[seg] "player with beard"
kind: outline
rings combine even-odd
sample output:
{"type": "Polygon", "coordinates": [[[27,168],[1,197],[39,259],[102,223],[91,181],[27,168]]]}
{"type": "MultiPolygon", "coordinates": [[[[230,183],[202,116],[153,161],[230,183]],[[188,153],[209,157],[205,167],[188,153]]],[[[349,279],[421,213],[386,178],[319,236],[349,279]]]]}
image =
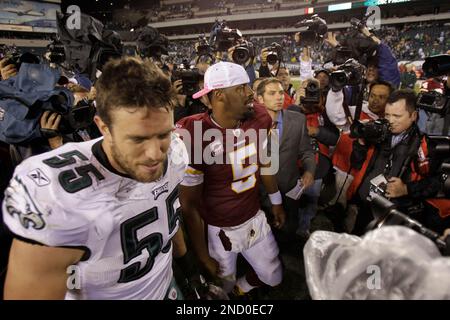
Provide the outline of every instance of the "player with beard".
{"type": "Polygon", "coordinates": [[[5,287],[5,299],[153,299],[176,298],[179,292],[173,278],[172,255],[183,255],[186,250],[179,224],[178,185],[183,178],[188,158],[184,144],[173,133],[173,107],[176,96],[169,79],[153,64],[134,58],[128,57],[107,63],[97,84],[97,114],[94,119],[104,138],[80,143],[68,143],[53,151],[29,158],[17,167],[5,195],[3,214],[6,225],[15,237],[12,245],[5,287]]]}
{"type": "Polygon", "coordinates": [[[255,141],[250,137],[251,133],[270,132],[272,121],[264,107],[253,105],[253,92],[249,85],[249,78],[242,66],[227,62],[219,62],[209,68],[205,74],[205,88],[194,95],[195,99],[207,94],[213,109],[205,113],[191,116],[180,120],[177,125],[178,131],[191,152],[191,159],[180,187],[180,200],[183,214],[194,249],[202,265],[211,276],[221,278],[225,292],[230,292],[234,286],[233,294],[240,296],[261,285],[277,286],[282,280],[282,269],[278,254],[279,250],[259,201],[259,182],[262,182],[272,201],[274,218],[273,223],[274,227],[279,228],[284,224],[285,214],[273,171],[267,170],[272,163],[263,164],[260,157],[262,141],[255,141]],[[240,252],[254,269],[236,281],[236,260],[240,252]],[[214,139],[204,138],[213,134],[214,139]],[[206,159],[210,155],[215,159],[206,159]]]}

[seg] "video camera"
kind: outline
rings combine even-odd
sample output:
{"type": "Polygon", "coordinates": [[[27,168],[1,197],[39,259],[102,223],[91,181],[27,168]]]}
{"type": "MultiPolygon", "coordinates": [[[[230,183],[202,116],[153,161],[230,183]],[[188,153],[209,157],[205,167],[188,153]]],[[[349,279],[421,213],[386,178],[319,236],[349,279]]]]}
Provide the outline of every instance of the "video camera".
{"type": "Polygon", "coordinates": [[[182,90],[182,94],[187,96],[191,96],[196,93],[199,89],[199,82],[203,80],[204,76],[205,75],[201,74],[197,68],[189,68],[189,64],[185,60],[183,63],[175,67],[172,73],[172,79],[171,77],[172,82],[179,80],[181,80],[183,85],[182,90]]]}
{"type": "Polygon", "coordinates": [[[328,28],[325,20],[321,18],[316,14],[312,15],[310,19],[305,19],[299,22],[294,26],[299,27],[307,27],[307,29],[303,31],[300,31],[300,43],[297,45],[306,46],[311,46],[315,44],[320,43],[323,39],[328,30],[328,28]]]}
{"type": "Polygon", "coordinates": [[[199,57],[204,56],[210,56],[211,54],[211,48],[204,34],[199,36],[198,45],[196,49],[196,52],[199,57]]]}
{"type": "MultiPolygon", "coordinates": [[[[121,57],[123,52],[123,44],[118,33],[105,29],[103,24],[98,20],[81,12],[81,27],[77,29],[68,28],[67,20],[70,19],[70,14],[66,13],[57,12],[57,26],[59,39],[64,46],[65,62],[68,68],[77,73],[87,74],[92,81],[96,80],[97,70],[101,71],[103,67],[110,59],[121,57]]],[[[61,59],[61,49],[58,43],[54,49],[59,53],[59,59],[61,59]]]]}
{"type": "Polygon", "coordinates": [[[139,55],[143,58],[148,57],[157,58],[159,61],[162,55],[168,55],[168,47],[169,41],[167,37],[161,34],[160,34],[158,30],[150,26],[145,26],[140,32],[137,39],[137,48],[139,55]]]}
{"type": "Polygon", "coordinates": [[[267,58],[267,62],[272,65],[274,65],[278,62],[281,62],[282,60],[282,46],[279,44],[275,42],[274,42],[270,45],[271,46],[266,48],[268,51],[267,58]]]}
{"type": "Polygon", "coordinates": [[[337,70],[330,74],[330,83],[333,91],[337,92],[343,89],[344,87],[349,85],[356,86],[362,83],[365,75],[366,69],[364,66],[353,59],[349,59],[342,65],[338,66],[337,70]]]}
{"type": "Polygon", "coordinates": [[[429,78],[441,76],[446,75],[450,73],[450,55],[448,54],[440,54],[442,55],[437,55],[425,58],[425,62],[423,63],[422,68],[424,72],[426,77],[429,78]]]}
{"type": "Polygon", "coordinates": [[[436,198],[450,198],[450,152],[450,137],[448,136],[429,135],[428,137],[430,146],[434,151],[437,157],[444,159],[439,170],[440,179],[442,184],[442,189],[436,198]]]}
{"type": "Polygon", "coordinates": [[[448,255],[450,249],[448,243],[448,236],[446,241],[441,240],[439,234],[427,228],[419,222],[413,219],[407,215],[397,210],[395,205],[387,199],[380,195],[372,192],[369,196],[369,201],[371,202],[371,206],[374,219],[369,225],[368,230],[373,229],[380,228],[387,225],[402,225],[412,229],[433,241],[444,255],[448,255]]]}
{"type": "Polygon", "coordinates": [[[385,140],[390,133],[389,127],[390,129],[389,121],[383,118],[379,119],[373,121],[365,122],[360,121],[362,120],[357,120],[353,122],[350,128],[350,137],[355,138],[362,138],[367,142],[371,144],[378,144],[385,140]]]}
{"type": "Polygon", "coordinates": [[[236,64],[245,65],[245,64],[249,59],[253,59],[255,56],[255,50],[253,45],[251,42],[244,40],[240,40],[238,45],[235,48],[232,55],[232,59],[236,64]]]}
{"type": "Polygon", "coordinates": [[[366,12],[366,13],[361,20],[358,19],[354,17],[351,18],[350,23],[353,27],[359,30],[360,30],[366,27],[368,19],[376,13],[375,9],[370,12],[366,12]]]}
{"type": "Polygon", "coordinates": [[[83,99],[79,101],[76,105],[64,111],[60,106],[66,102],[64,96],[59,95],[51,98],[53,112],[55,112],[61,116],[61,120],[57,130],[46,129],[40,128],[43,137],[50,138],[60,134],[69,134],[88,127],[94,122],[94,117],[96,113],[96,109],[93,100],[83,99]]]}
{"type": "Polygon", "coordinates": [[[366,26],[368,18],[375,14],[375,10],[364,15],[362,19],[352,18],[350,22],[352,27],[346,32],[346,36],[341,45],[334,49],[332,55],[332,60],[334,64],[340,65],[345,61],[352,58],[358,60],[362,65],[367,65],[368,60],[375,55],[378,45],[372,40],[361,34],[361,30],[366,26]]]}
{"type": "Polygon", "coordinates": [[[308,82],[305,89],[305,96],[300,98],[302,105],[306,105],[306,107],[313,105],[317,105],[320,103],[320,99],[321,93],[320,84],[314,81],[308,81],[308,82]]]}
{"type": "Polygon", "coordinates": [[[450,102],[450,98],[436,91],[431,91],[429,92],[421,92],[418,96],[416,102],[417,107],[426,111],[433,113],[437,113],[444,117],[448,113],[449,109],[450,102]]]}
{"type": "Polygon", "coordinates": [[[210,44],[214,47],[215,51],[223,52],[226,51],[237,43],[238,40],[242,38],[242,34],[240,30],[236,29],[231,29],[226,26],[226,22],[224,21],[220,24],[217,20],[216,23],[213,27],[213,29],[211,33],[210,44]]]}

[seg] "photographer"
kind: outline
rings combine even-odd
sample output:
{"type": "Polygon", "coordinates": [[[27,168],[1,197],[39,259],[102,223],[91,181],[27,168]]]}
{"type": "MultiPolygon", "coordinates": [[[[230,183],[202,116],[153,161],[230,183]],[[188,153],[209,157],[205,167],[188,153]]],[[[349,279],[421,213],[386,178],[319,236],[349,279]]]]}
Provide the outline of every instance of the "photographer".
{"type": "MultiPolygon", "coordinates": [[[[388,97],[394,91],[390,83],[382,81],[371,83],[370,88],[368,105],[363,105],[360,115],[360,119],[364,121],[371,121],[383,118],[388,97]]],[[[350,131],[341,131],[340,136],[333,153],[332,158],[334,166],[343,172],[347,172],[351,169],[350,164],[350,157],[352,149],[352,144],[353,140],[350,131]]]]}
{"type": "MultiPolygon", "coordinates": [[[[400,73],[398,67],[397,59],[396,59],[388,45],[384,43],[377,37],[369,31],[367,27],[365,27],[360,30],[363,35],[370,39],[377,44],[377,55],[376,55],[378,62],[376,66],[373,70],[373,75],[369,74],[372,72],[368,70],[368,75],[367,79],[368,83],[370,83],[379,79],[389,82],[396,88],[398,88],[400,84],[400,73]]],[[[371,66],[368,64],[368,68],[371,66]]]]}
{"type": "MultiPolygon", "coordinates": [[[[292,105],[296,104],[297,95],[292,83],[291,84],[290,72],[288,68],[284,66],[281,66],[282,60],[282,51],[281,46],[276,43],[272,43],[273,44],[269,47],[261,49],[261,64],[259,70],[259,77],[272,77],[274,76],[282,82],[285,95],[283,108],[285,109],[292,105]],[[277,57],[276,60],[272,57],[277,57]]],[[[311,77],[312,73],[311,66],[310,49],[304,46],[300,61],[300,69],[301,73],[300,76],[303,81],[311,77]]],[[[299,39],[299,34],[296,34],[296,39],[299,39]]]]}
{"type": "Polygon", "coordinates": [[[240,29],[232,29],[228,27],[226,21],[219,22],[217,19],[210,33],[209,45],[211,52],[215,52],[215,61],[229,61],[243,66],[248,75],[250,80],[251,85],[256,78],[256,73],[253,65],[255,56],[255,49],[253,43],[244,39],[240,29]]]}
{"type": "Polygon", "coordinates": [[[429,148],[426,136],[421,134],[416,124],[417,117],[415,93],[409,90],[397,90],[390,95],[386,105],[385,118],[389,123],[389,132],[380,144],[368,145],[366,141],[360,138],[354,141],[351,157],[351,166],[358,170],[348,191],[348,196],[351,201],[359,206],[359,210],[353,232],[361,235],[372,218],[370,203],[366,200],[372,185],[383,192],[385,197],[392,199],[401,211],[413,216],[421,212],[421,201],[438,192],[437,187],[431,183],[427,187],[417,188],[418,181],[430,174],[430,169],[435,167],[432,162],[436,159],[430,158],[428,152],[429,148]]]}
{"type": "MultiPolygon", "coordinates": [[[[346,44],[351,48],[351,55],[366,65],[367,71],[365,74],[364,81],[360,81],[359,86],[365,85],[359,90],[363,90],[363,106],[367,107],[369,97],[369,93],[371,84],[381,80],[389,83],[396,89],[400,83],[400,75],[396,59],[389,47],[369,31],[365,25],[358,24],[359,33],[365,37],[361,39],[345,39],[346,44]]],[[[350,86],[345,86],[343,90],[339,88],[334,88],[328,92],[326,109],[331,121],[339,127],[344,128],[351,124],[346,121],[347,116],[341,107],[344,103],[350,106],[354,106],[358,93],[350,86]]],[[[329,32],[326,42],[336,49],[336,55],[340,49],[344,49],[331,32],[329,32]]]]}
{"type": "Polygon", "coordinates": [[[177,104],[174,109],[174,123],[178,122],[182,118],[196,114],[202,113],[211,108],[209,100],[206,96],[199,99],[193,99],[192,96],[195,92],[203,88],[204,83],[203,78],[204,74],[210,65],[202,62],[198,62],[195,68],[186,70],[181,70],[180,74],[176,72],[172,74],[172,80],[177,79],[172,83],[177,93],[177,104]]]}

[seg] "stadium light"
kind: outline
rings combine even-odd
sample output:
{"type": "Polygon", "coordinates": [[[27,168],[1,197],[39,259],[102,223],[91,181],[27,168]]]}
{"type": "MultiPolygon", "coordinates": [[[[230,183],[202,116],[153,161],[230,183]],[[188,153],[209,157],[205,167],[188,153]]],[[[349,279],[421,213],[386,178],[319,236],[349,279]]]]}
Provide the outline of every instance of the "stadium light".
{"type": "Polygon", "coordinates": [[[352,7],[352,3],[350,2],[345,2],[347,3],[343,3],[331,5],[328,6],[328,10],[329,12],[332,11],[344,10],[351,9],[352,7]]]}

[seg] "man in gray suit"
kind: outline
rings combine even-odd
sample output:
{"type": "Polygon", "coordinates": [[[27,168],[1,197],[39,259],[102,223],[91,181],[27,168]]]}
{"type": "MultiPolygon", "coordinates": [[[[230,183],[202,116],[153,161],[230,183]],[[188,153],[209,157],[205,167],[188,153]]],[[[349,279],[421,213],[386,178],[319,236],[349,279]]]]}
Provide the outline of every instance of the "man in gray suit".
{"type": "Polygon", "coordinates": [[[279,170],[276,176],[279,189],[283,196],[283,203],[287,216],[287,221],[285,231],[289,237],[293,235],[297,229],[298,217],[299,201],[285,196],[285,194],[295,187],[299,179],[305,190],[314,183],[314,176],[316,165],[314,157],[314,152],[312,148],[310,138],[307,132],[306,119],[303,113],[287,110],[283,110],[284,92],[282,84],[278,79],[272,78],[262,80],[257,89],[257,102],[265,106],[267,111],[273,120],[273,128],[278,130],[272,132],[279,136],[279,170]],[[299,159],[301,163],[301,170],[298,166],[297,162],[299,159]]]}

